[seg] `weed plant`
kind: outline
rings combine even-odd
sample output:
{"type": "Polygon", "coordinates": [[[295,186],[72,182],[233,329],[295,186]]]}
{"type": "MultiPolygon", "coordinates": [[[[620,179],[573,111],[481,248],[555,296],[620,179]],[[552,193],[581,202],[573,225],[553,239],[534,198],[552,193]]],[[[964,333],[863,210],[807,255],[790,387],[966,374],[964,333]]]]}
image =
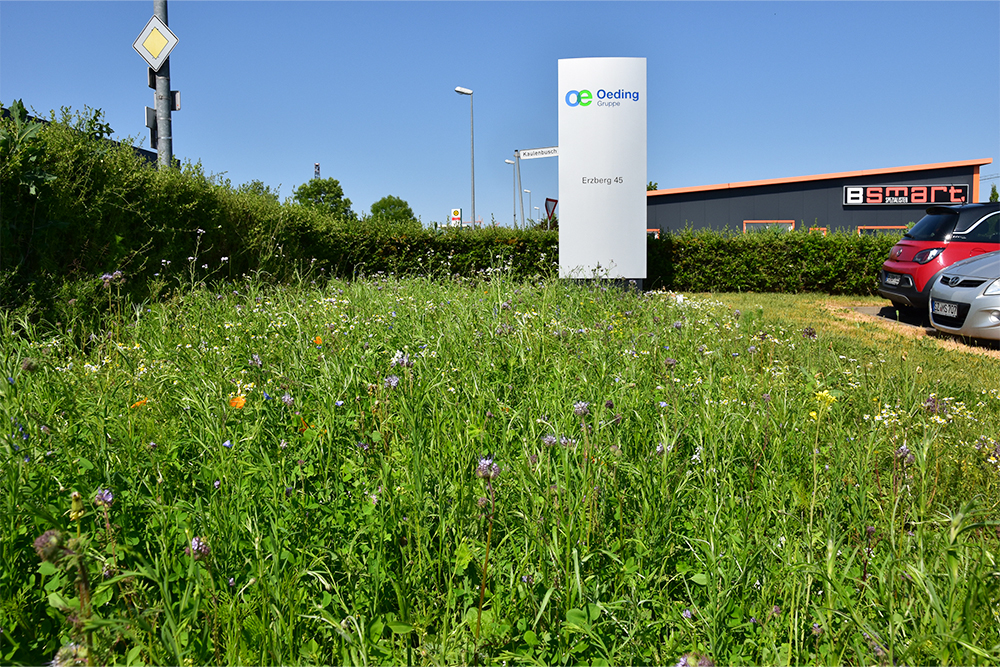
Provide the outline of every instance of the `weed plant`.
{"type": "MultiPolygon", "coordinates": [[[[996,664],[1000,659],[1000,534],[1000,394],[996,361],[968,375],[950,374],[823,322],[790,325],[757,308],[734,310],[713,299],[660,292],[641,294],[598,283],[516,282],[500,272],[483,281],[378,277],[277,287],[252,278],[213,289],[197,284],[158,303],[115,310],[102,331],[86,337],[41,329],[26,319],[0,313],[2,506],[9,525],[0,538],[0,659],[3,663],[248,664],[996,664]]],[[[101,285],[113,303],[114,275],[101,285]]]]}

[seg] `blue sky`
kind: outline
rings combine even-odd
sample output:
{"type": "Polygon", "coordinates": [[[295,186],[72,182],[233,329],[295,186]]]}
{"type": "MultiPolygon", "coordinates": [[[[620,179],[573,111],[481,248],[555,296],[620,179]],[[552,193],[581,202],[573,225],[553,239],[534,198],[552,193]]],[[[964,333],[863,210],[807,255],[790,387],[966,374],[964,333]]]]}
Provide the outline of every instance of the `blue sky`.
{"type": "MultiPolygon", "coordinates": [[[[1000,2],[266,2],[170,0],[169,24],[180,40],[170,59],[173,88],[182,92],[182,110],[173,114],[174,153],[238,184],[258,179],[290,196],[294,187],[312,178],[314,162],[321,162],[322,176],[337,178],[358,213],[388,193],[405,199],[425,224],[444,221],[451,207],[470,209],[469,100],[453,92],[456,85],[474,89],[477,216],[506,225],[513,221],[512,151],[557,145],[557,60],[578,57],[643,57],[647,58],[648,176],[660,189],[992,157],[982,175],[1000,173],[1000,2]]],[[[0,2],[0,102],[18,99],[43,114],[63,106],[101,108],[118,138],[133,137],[149,147],[143,109],[154,102],[146,81],[146,65],[131,45],[153,13],[153,2],[0,2]]],[[[522,186],[532,190],[532,208],[558,196],[558,158],[523,161],[522,186]]]]}

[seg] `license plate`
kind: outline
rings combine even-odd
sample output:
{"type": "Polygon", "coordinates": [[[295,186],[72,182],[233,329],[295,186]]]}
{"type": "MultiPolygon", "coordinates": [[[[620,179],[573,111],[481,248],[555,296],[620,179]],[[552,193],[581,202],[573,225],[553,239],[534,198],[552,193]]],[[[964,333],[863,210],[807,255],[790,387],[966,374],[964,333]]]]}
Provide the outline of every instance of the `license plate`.
{"type": "Polygon", "coordinates": [[[900,281],[900,275],[897,274],[887,273],[884,280],[885,284],[891,286],[895,286],[899,285],[900,281]]]}
{"type": "Polygon", "coordinates": [[[958,316],[958,305],[953,303],[938,301],[932,301],[932,312],[937,315],[954,318],[958,316]]]}

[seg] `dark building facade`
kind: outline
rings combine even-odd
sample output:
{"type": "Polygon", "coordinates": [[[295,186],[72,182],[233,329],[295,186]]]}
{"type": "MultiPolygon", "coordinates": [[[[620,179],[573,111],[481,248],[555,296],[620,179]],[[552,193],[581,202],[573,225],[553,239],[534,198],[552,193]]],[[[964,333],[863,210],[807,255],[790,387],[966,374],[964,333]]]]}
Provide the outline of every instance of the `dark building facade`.
{"type": "Polygon", "coordinates": [[[926,208],[935,203],[979,202],[980,168],[993,162],[989,159],[984,159],[848,172],[652,191],[647,192],[647,228],[651,231],[680,231],[685,228],[748,231],[774,225],[797,229],[816,228],[828,231],[871,231],[907,227],[921,218],[926,208]]]}

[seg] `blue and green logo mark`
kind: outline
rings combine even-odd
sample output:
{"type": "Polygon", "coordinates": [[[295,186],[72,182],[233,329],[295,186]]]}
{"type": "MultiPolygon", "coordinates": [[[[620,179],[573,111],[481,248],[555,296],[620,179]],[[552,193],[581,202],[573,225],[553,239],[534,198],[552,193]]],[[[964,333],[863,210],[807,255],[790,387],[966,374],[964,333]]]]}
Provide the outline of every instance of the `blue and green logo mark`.
{"type": "MultiPolygon", "coordinates": [[[[614,91],[609,91],[602,89],[598,89],[596,96],[598,106],[619,106],[621,100],[639,101],[639,95],[638,91],[626,91],[622,89],[614,91]]],[[[593,93],[589,90],[571,90],[566,93],[565,98],[566,104],[571,107],[586,107],[592,104],[595,97],[593,93]]]]}

